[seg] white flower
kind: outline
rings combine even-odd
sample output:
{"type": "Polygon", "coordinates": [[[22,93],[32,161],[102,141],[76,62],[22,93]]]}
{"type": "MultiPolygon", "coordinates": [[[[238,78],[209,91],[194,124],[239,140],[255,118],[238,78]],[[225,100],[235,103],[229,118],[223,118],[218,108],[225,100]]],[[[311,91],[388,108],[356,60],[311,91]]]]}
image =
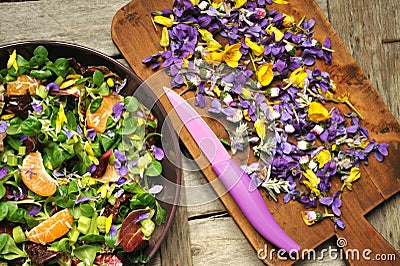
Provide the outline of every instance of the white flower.
{"type": "Polygon", "coordinates": [[[203,1],[199,3],[198,6],[201,10],[205,10],[208,6],[208,2],[207,1],[203,1]]]}
{"type": "Polygon", "coordinates": [[[234,123],[240,122],[243,118],[243,114],[241,110],[240,109],[236,109],[234,114],[231,116],[227,117],[227,120],[234,123]]]}
{"type": "Polygon", "coordinates": [[[292,124],[288,124],[286,125],[285,126],[285,132],[290,134],[291,133],[295,132],[295,129],[293,125],[292,124]]]}
{"type": "Polygon", "coordinates": [[[228,105],[230,105],[233,101],[233,99],[231,95],[229,94],[228,94],[224,97],[223,102],[226,103],[228,105]]]}
{"type": "Polygon", "coordinates": [[[324,128],[319,125],[315,125],[313,129],[312,128],[311,132],[317,134],[315,135],[320,135],[324,130],[324,128]]]}

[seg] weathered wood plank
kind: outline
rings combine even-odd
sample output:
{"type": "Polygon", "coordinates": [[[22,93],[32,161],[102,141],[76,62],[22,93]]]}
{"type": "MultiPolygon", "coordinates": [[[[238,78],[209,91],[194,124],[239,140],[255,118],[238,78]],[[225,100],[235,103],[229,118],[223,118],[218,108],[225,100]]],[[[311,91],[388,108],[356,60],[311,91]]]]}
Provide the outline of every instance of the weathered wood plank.
{"type": "Polygon", "coordinates": [[[35,1],[8,3],[0,3],[1,22],[0,33],[0,44],[30,40],[53,40],[69,42],[87,46],[112,56],[120,54],[118,50],[113,43],[110,34],[111,21],[116,11],[131,1],[125,0],[115,0],[111,1],[101,0],[93,0],[87,1],[71,0],[67,1],[59,0],[43,0],[39,1],[35,1]]]}
{"type": "Polygon", "coordinates": [[[341,0],[337,1],[329,1],[329,13],[331,23],[350,52],[359,65],[383,99],[394,116],[400,121],[400,92],[399,88],[400,80],[400,66],[399,62],[400,56],[399,50],[400,46],[400,41],[389,43],[384,43],[385,40],[389,40],[400,39],[400,2],[396,0],[381,0],[373,1],[365,0],[361,1],[357,0],[341,0]]]}
{"type": "MultiPolygon", "coordinates": [[[[400,92],[399,88],[400,80],[400,55],[399,51],[400,47],[400,16],[399,12],[400,6],[400,2],[395,0],[361,1],[329,1],[328,10],[330,21],[349,50],[361,68],[369,79],[397,120],[400,121],[400,92]]],[[[367,215],[368,221],[394,246],[396,250],[400,251],[400,227],[398,221],[392,217],[400,217],[400,194],[398,194],[367,215]]]]}

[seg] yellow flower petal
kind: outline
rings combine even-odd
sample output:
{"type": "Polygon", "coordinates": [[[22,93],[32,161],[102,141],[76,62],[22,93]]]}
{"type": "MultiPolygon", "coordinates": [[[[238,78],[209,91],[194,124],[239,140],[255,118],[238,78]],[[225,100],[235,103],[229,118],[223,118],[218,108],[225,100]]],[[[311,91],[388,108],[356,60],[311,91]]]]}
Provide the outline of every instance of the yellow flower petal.
{"type": "Polygon", "coordinates": [[[105,227],[106,232],[107,234],[110,230],[112,223],[113,218],[113,214],[110,215],[110,216],[106,218],[105,227]]]}
{"type": "Polygon", "coordinates": [[[319,168],[322,168],[325,164],[331,160],[331,155],[329,151],[327,150],[321,150],[315,157],[315,158],[319,164],[319,168]]]}
{"type": "Polygon", "coordinates": [[[304,68],[302,67],[297,68],[299,69],[294,70],[291,74],[289,78],[289,82],[294,86],[298,88],[304,88],[305,80],[308,76],[308,75],[304,68]]]}
{"type": "Polygon", "coordinates": [[[309,119],[313,122],[317,122],[316,123],[325,121],[330,118],[330,116],[328,110],[321,104],[317,102],[311,102],[310,106],[309,104],[308,115],[309,119]]]}
{"type": "Polygon", "coordinates": [[[168,28],[172,26],[173,24],[173,20],[170,18],[169,18],[162,16],[155,16],[153,19],[155,23],[157,23],[164,26],[168,28]]]}
{"type": "Polygon", "coordinates": [[[257,79],[263,87],[269,85],[272,81],[274,77],[273,69],[273,65],[269,63],[268,63],[260,66],[257,71],[257,79]]]}
{"type": "Polygon", "coordinates": [[[160,45],[165,48],[169,46],[169,35],[167,27],[163,27],[162,32],[161,38],[160,41],[160,45]]]}
{"type": "Polygon", "coordinates": [[[240,8],[247,3],[247,0],[235,0],[236,4],[235,4],[234,8],[240,8]]]}
{"type": "Polygon", "coordinates": [[[283,5],[289,4],[289,2],[284,0],[273,0],[274,3],[279,4],[285,4],[283,5]]]}
{"type": "Polygon", "coordinates": [[[282,40],[284,36],[284,33],[280,30],[277,28],[273,26],[269,26],[266,30],[267,34],[272,35],[273,32],[274,34],[276,43],[277,42],[278,42],[282,40]]]}
{"type": "Polygon", "coordinates": [[[256,130],[257,135],[259,136],[261,140],[265,139],[266,135],[266,125],[264,120],[257,119],[254,124],[254,127],[256,130]]]}
{"type": "Polygon", "coordinates": [[[307,172],[302,172],[304,176],[305,176],[307,180],[304,180],[303,183],[313,191],[316,195],[317,196],[318,196],[322,193],[319,190],[318,186],[320,182],[320,178],[316,176],[312,169],[309,168],[305,171],[307,172]]]}
{"type": "Polygon", "coordinates": [[[14,49],[10,56],[8,61],[7,64],[7,69],[10,69],[13,65],[15,69],[17,72],[18,70],[18,66],[16,62],[16,50],[14,49]]]}
{"type": "Polygon", "coordinates": [[[260,44],[258,44],[252,41],[251,40],[250,38],[246,37],[245,40],[245,44],[250,47],[254,55],[259,56],[263,54],[264,52],[264,46],[260,44]]]}
{"type": "Polygon", "coordinates": [[[213,39],[213,34],[208,31],[208,30],[201,28],[199,28],[198,31],[201,35],[202,36],[202,40],[206,41],[206,42],[212,39],[213,39]]]}
{"type": "Polygon", "coordinates": [[[241,45],[240,43],[237,43],[232,45],[227,45],[225,48],[225,52],[224,50],[225,56],[224,61],[231,67],[236,67],[238,66],[238,62],[241,58],[242,57],[242,53],[240,51],[241,45]]]}
{"type": "Polygon", "coordinates": [[[67,119],[65,114],[63,105],[60,105],[59,112],[58,110],[58,115],[56,121],[56,133],[58,134],[61,130],[62,125],[65,123],[67,123],[67,119]]]}

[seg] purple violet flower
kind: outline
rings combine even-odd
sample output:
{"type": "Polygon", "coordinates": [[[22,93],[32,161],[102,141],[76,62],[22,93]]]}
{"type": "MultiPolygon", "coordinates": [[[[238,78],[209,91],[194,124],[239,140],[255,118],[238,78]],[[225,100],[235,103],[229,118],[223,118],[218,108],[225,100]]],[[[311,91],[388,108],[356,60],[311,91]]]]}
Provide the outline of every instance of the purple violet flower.
{"type": "Polygon", "coordinates": [[[81,197],[77,199],[76,199],[75,203],[78,204],[80,203],[89,201],[91,197],[89,196],[85,196],[81,197]]]}
{"type": "Polygon", "coordinates": [[[86,134],[87,139],[92,141],[96,138],[96,134],[97,134],[95,129],[91,128],[89,129],[87,129],[86,134]]]}
{"type": "Polygon", "coordinates": [[[0,169],[0,180],[2,179],[7,175],[8,171],[8,166],[6,166],[8,165],[4,166],[1,168],[0,169]]]}
{"type": "Polygon", "coordinates": [[[0,123],[0,133],[5,133],[8,127],[7,121],[6,123],[4,120],[1,120],[0,123]]]}
{"type": "Polygon", "coordinates": [[[118,122],[120,119],[124,110],[124,104],[123,102],[119,102],[115,104],[114,104],[112,108],[113,114],[113,118],[115,122],[118,122]]]}
{"type": "Polygon", "coordinates": [[[165,155],[163,149],[154,145],[153,146],[152,144],[151,149],[156,160],[160,160],[159,161],[163,159],[165,155]]]}

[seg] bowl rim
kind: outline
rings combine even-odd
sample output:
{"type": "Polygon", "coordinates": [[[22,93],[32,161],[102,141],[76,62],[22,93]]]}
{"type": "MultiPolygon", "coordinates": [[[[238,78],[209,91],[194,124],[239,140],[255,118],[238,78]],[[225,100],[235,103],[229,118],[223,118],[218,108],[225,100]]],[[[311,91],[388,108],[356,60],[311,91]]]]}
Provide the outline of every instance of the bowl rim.
{"type": "MultiPolygon", "coordinates": [[[[75,49],[97,56],[120,69],[127,74],[127,76],[136,78],[139,82],[138,86],[134,90],[145,85],[149,90],[156,97],[154,93],[140,77],[131,69],[110,56],[93,48],[83,45],[70,42],[51,40],[29,40],[27,41],[19,41],[3,44],[0,45],[0,50],[13,49],[18,49],[18,47],[35,46],[42,45],[46,47],[46,45],[55,46],[60,46],[60,48],[75,49]]],[[[161,245],[165,240],[169,230],[173,223],[176,215],[177,208],[179,205],[182,181],[182,167],[174,167],[176,178],[176,188],[173,203],[167,203],[172,206],[166,222],[162,225],[163,229],[157,240],[155,240],[148,255],[151,260],[159,249],[161,245]]],[[[172,140],[175,151],[176,160],[181,162],[181,155],[178,137],[172,139],[172,140]]],[[[158,99],[155,103],[164,117],[167,117],[167,111],[158,99]]],[[[167,126],[172,135],[176,134],[170,119],[166,119],[163,125],[167,126]]]]}

